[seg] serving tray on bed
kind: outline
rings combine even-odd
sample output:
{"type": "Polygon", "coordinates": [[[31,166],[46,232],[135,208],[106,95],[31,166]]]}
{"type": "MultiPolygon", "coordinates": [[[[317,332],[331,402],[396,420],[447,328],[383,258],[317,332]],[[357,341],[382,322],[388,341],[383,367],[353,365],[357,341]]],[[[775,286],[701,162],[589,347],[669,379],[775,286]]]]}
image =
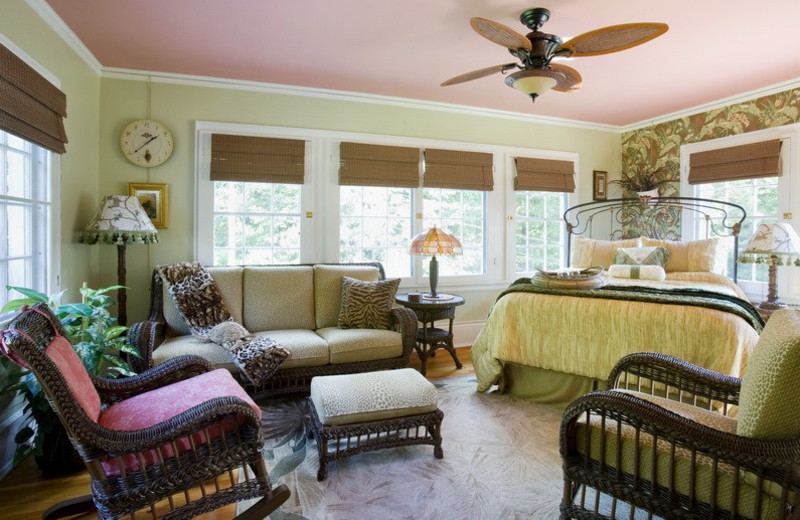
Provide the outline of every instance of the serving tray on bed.
{"type": "Polygon", "coordinates": [[[531,284],[540,287],[567,289],[590,289],[604,286],[608,282],[601,267],[591,267],[580,270],[558,271],[548,271],[538,270],[531,278],[531,284]]]}

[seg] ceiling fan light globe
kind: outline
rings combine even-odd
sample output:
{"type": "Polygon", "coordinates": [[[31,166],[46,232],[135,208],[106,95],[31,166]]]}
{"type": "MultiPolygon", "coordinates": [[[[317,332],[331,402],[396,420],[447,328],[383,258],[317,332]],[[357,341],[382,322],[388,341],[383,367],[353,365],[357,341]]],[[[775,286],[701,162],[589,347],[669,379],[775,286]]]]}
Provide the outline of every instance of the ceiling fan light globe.
{"type": "Polygon", "coordinates": [[[550,70],[542,69],[534,69],[532,70],[525,70],[517,72],[508,76],[505,81],[507,85],[517,89],[535,100],[538,96],[556,86],[558,82],[550,70]]]}

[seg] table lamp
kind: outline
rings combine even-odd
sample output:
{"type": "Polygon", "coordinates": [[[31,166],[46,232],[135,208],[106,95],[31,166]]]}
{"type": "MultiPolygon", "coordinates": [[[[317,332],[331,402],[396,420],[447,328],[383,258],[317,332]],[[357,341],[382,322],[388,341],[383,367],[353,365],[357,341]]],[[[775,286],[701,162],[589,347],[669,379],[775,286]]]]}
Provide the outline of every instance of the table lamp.
{"type": "Polygon", "coordinates": [[[85,229],[79,237],[79,242],[89,244],[101,243],[117,245],[118,257],[118,288],[118,324],[127,326],[126,300],[127,302],[125,283],[126,275],[125,256],[127,244],[143,244],[158,243],[158,235],[156,230],[136,196],[111,195],[105,197],[91,218],[85,229]]]}
{"type": "Polygon", "coordinates": [[[768,311],[774,311],[786,307],[785,303],[778,300],[776,274],[778,265],[791,265],[800,266],[800,238],[789,223],[775,223],[773,224],[760,224],[756,232],[741,255],[739,261],[745,263],[768,263],[768,292],[767,299],[759,304],[759,308],[768,311]]]}
{"type": "Polygon", "coordinates": [[[435,226],[414,237],[409,248],[410,255],[423,256],[432,255],[429,266],[430,293],[424,296],[424,298],[431,299],[444,299],[445,297],[440,296],[436,290],[438,282],[438,262],[436,255],[462,255],[462,246],[458,239],[435,226]]]}

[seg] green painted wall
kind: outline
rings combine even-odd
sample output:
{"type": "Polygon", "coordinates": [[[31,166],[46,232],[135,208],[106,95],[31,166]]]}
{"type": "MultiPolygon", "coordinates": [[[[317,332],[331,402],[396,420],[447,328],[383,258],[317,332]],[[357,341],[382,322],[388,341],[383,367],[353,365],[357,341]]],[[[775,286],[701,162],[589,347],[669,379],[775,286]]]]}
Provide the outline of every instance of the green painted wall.
{"type": "MultiPolygon", "coordinates": [[[[175,139],[175,151],[171,159],[161,166],[149,170],[130,164],[121,153],[118,143],[120,132],[130,120],[147,117],[148,83],[140,80],[103,78],[101,93],[100,148],[100,194],[125,193],[128,182],[165,182],[170,184],[169,228],[160,230],[161,243],[149,246],[132,246],[128,248],[129,317],[133,320],[143,319],[147,311],[149,276],[153,266],[160,263],[188,260],[193,258],[194,172],[194,125],[196,120],[292,127],[447,140],[575,152],[580,154],[580,200],[591,200],[591,176],[594,169],[618,171],[620,154],[619,133],[540,124],[508,119],[374,104],[274,94],[234,89],[202,87],[152,81],[149,88],[150,117],[168,125],[175,139]]],[[[459,321],[482,321],[500,289],[459,291],[468,299],[468,304],[458,310],[459,321]]],[[[112,284],[116,276],[115,252],[112,246],[101,246],[100,276],[104,283],[112,284]]]]}

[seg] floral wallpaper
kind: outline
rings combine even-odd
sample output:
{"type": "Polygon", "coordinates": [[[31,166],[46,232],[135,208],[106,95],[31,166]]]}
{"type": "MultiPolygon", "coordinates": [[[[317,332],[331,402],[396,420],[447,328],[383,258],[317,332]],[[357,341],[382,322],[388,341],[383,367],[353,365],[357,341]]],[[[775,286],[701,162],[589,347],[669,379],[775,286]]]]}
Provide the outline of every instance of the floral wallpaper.
{"type": "Polygon", "coordinates": [[[663,177],[674,181],[663,190],[662,195],[673,196],[678,194],[679,185],[680,145],[713,139],[800,122],[800,89],[794,89],[688,116],[622,134],[622,173],[646,170],[651,171],[659,170],[663,177]]]}

